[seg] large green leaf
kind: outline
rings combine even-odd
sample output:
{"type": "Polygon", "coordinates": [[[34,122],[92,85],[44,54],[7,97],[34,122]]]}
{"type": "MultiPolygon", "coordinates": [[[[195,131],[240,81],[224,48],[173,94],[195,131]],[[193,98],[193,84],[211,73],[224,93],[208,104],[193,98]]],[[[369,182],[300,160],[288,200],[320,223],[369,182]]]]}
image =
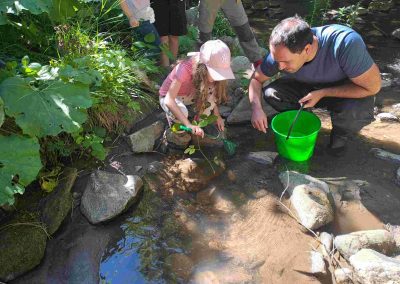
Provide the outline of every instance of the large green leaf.
{"type": "Polygon", "coordinates": [[[31,13],[36,15],[41,13],[46,12],[48,13],[52,7],[52,0],[0,0],[0,12],[14,14],[18,15],[21,11],[25,10],[29,10],[30,12],[31,13]]]}
{"type": "Polygon", "coordinates": [[[0,136],[0,206],[6,203],[13,204],[14,202],[14,195],[17,193],[22,194],[25,189],[24,187],[30,184],[36,177],[39,171],[42,167],[39,150],[40,148],[37,138],[24,137],[13,135],[10,136],[0,136]]]}
{"type": "Polygon", "coordinates": [[[15,118],[16,123],[20,126],[24,133],[33,136],[42,137],[48,135],[54,136],[63,131],[70,133],[76,132],[81,128],[81,124],[85,122],[87,118],[86,109],[92,105],[88,86],[78,83],[67,83],[60,81],[50,81],[45,88],[38,89],[33,87],[29,84],[29,80],[16,77],[5,79],[0,86],[0,96],[3,100],[5,105],[5,113],[9,116],[15,118]]]}

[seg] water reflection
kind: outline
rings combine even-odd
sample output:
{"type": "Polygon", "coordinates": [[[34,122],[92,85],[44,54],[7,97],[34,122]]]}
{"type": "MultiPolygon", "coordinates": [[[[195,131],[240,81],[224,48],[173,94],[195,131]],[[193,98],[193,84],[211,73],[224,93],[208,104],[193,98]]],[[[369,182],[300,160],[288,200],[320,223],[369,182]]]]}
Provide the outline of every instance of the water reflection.
{"type": "Polygon", "coordinates": [[[182,231],[172,215],[172,208],[166,201],[161,199],[158,195],[146,189],[138,206],[134,212],[135,216],[130,216],[120,224],[121,231],[120,236],[116,236],[116,241],[111,242],[103,255],[99,271],[100,283],[167,283],[179,281],[172,272],[166,260],[169,255],[175,253],[183,253],[185,250],[185,238],[179,233],[182,231]]]}

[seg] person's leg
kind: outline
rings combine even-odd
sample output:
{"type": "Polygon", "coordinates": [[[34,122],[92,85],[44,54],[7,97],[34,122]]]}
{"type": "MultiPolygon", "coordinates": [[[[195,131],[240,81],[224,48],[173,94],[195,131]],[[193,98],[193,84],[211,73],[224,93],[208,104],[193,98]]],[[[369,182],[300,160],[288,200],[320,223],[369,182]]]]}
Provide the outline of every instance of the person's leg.
{"type": "Polygon", "coordinates": [[[169,38],[169,48],[174,58],[176,59],[178,54],[179,46],[179,38],[180,37],[171,35],[167,38],[169,38]]]}
{"type": "Polygon", "coordinates": [[[161,45],[161,50],[160,61],[160,65],[164,67],[168,67],[170,64],[169,58],[165,50],[169,50],[169,36],[162,36],[160,37],[161,45]]]}
{"type": "Polygon", "coordinates": [[[280,112],[289,110],[300,109],[299,99],[303,97],[310,92],[313,88],[310,84],[302,83],[292,79],[281,78],[276,80],[268,85],[262,89],[262,93],[263,97],[267,104],[268,104],[277,111],[280,112]]]}
{"type": "Polygon", "coordinates": [[[224,0],[221,8],[225,16],[228,20],[238,36],[239,42],[245,54],[251,62],[259,64],[262,57],[260,48],[248,22],[248,18],[241,2],[236,0],[224,0]]]}
{"type": "Polygon", "coordinates": [[[199,3],[199,13],[198,26],[200,33],[199,37],[200,41],[201,44],[211,39],[213,26],[218,12],[221,6],[222,2],[221,1],[223,0],[200,0],[199,3]]]}
{"type": "Polygon", "coordinates": [[[365,126],[371,123],[374,119],[374,115],[373,112],[375,99],[374,95],[369,97],[361,98],[323,98],[315,107],[325,107],[330,111],[332,124],[332,129],[330,137],[329,152],[334,155],[340,156],[344,152],[347,141],[349,137],[357,133],[365,126]]]}

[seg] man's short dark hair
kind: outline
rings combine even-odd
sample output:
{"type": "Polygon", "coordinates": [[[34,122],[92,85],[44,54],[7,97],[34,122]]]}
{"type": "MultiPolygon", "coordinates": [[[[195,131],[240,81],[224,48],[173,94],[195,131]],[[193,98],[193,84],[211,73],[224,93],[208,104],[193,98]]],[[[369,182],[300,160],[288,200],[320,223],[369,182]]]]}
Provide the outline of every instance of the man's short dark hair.
{"type": "Polygon", "coordinates": [[[274,28],[271,34],[269,42],[271,46],[277,46],[282,45],[286,47],[293,53],[301,53],[304,49],[307,44],[312,44],[313,40],[313,34],[310,27],[307,22],[300,17],[296,15],[296,16],[284,19],[274,28]]]}

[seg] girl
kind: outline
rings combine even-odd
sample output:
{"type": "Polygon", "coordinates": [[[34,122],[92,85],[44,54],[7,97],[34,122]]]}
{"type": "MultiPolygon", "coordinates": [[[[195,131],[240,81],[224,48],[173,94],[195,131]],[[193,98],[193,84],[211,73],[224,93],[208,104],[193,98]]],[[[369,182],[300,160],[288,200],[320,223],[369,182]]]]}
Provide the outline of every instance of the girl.
{"type": "Polygon", "coordinates": [[[179,63],[170,73],[163,83],[160,89],[160,105],[166,113],[169,124],[173,121],[179,122],[192,129],[192,133],[204,138],[204,133],[201,127],[192,125],[188,119],[188,110],[186,105],[194,104],[198,115],[203,114],[210,115],[212,111],[218,118],[216,123],[219,131],[224,131],[224,122],[220,115],[217,105],[226,100],[226,80],[235,78],[230,66],[231,56],[228,46],[220,40],[211,40],[204,43],[201,47],[199,52],[188,53],[189,58],[179,63]]]}

